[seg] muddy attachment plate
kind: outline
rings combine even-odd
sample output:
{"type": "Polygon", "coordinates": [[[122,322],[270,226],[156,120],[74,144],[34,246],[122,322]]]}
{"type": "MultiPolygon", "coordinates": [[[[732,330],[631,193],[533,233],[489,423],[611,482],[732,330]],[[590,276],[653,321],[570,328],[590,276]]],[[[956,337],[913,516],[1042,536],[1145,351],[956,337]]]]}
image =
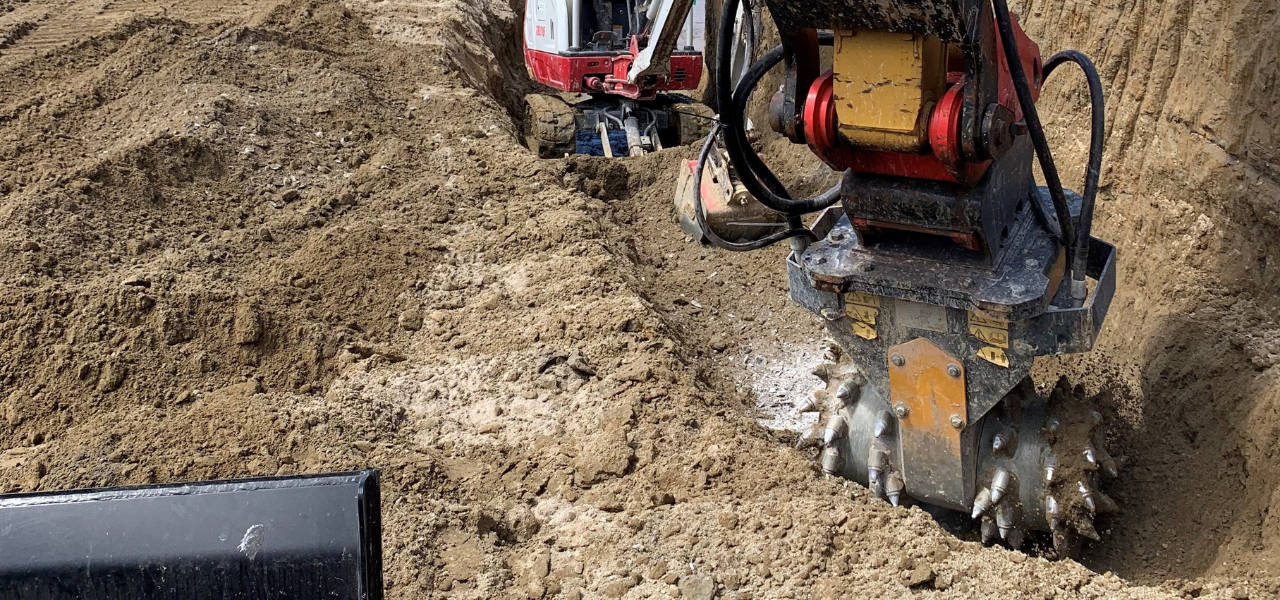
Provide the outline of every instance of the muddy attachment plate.
{"type": "Polygon", "coordinates": [[[376,470],[338,474],[239,480],[0,496],[0,599],[62,600],[75,598],[221,600],[291,599],[378,600],[382,598],[379,488],[376,470]]]}

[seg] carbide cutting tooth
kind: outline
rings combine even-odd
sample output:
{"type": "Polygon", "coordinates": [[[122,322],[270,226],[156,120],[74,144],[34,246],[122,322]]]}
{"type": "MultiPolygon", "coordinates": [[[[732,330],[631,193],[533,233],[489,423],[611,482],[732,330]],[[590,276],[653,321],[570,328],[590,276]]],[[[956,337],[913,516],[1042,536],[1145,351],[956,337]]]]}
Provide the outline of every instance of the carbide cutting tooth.
{"type": "Polygon", "coordinates": [[[830,415],[823,436],[823,446],[829,446],[837,439],[841,438],[845,435],[848,426],[847,422],[839,413],[830,415]]]}
{"type": "Polygon", "coordinates": [[[881,411],[877,416],[873,426],[873,433],[874,437],[879,438],[888,431],[893,421],[893,415],[888,411],[881,411]]]}
{"type": "Polygon", "coordinates": [[[1058,529],[1060,522],[1060,508],[1056,499],[1051,495],[1045,497],[1045,514],[1051,531],[1058,529]]]}
{"type": "Polygon", "coordinates": [[[1092,540],[1097,541],[1101,541],[1101,539],[1093,524],[1091,519],[1081,519],[1076,524],[1076,528],[1079,533],[1092,540]]]}
{"type": "Polygon", "coordinates": [[[999,504],[1005,493],[1008,489],[1011,483],[1012,476],[1007,470],[1000,468],[995,471],[992,478],[991,487],[991,504],[999,504]]]}
{"type": "Polygon", "coordinates": [[[1092,490],[1082,481],[1077,481],[1077,489],[1081,495],[1088,510],[1092,513],[1097,513],[1097,507],[1092,490]]]}
{"type": "Polygon", "coordinates": [[[824,473],[828,475],[836,475],[840,471],[841,465],[841,457],[837,446],[827,446],[822,453],[821,466],[824,473]]]}
{"type": "Polygon", "coordinates": [[[886,453],[874,447],[869,450],[868,461],[868,487],[876,497],[881,497],[883,488],[882,480],[882,473],[887,461],[887,457],[886,453]]]}
{"type": "Polygon", "coordinates": [[[1006,540],[1011,548],[1016,551],[1019,551],[1025,540],[1025,533],[1020,529],[1016,527],[1009,532],[1006,540]]]}
{"type": "Polygon", "coordinates": [[[989,544],[998,534],[998,529],[995,523],[988,519],[984,519],[981,523],[980,527],[982,543],[985,545],[989,544]]]}
{"type": "Polygon", "coordinates": [[[844,381],[837,387],[836,396],[839,400],[846,402],[846,403],[856,399],[857,394],[860,390],[858,385],[851,381],[844,381]]]}
{"type": "Polygon", "coordinates": [[[1014,529],[1013,522],[1013,511],[1011,507],[1002,504],[996,506],[995,513],[995,520],[1001,538],[1007,540],[1010,532],[1014,529]]]}
{"type": "Polygon", "coordinates": [[[886,494],[891,504],[895,507],[899,506],[901,493],[905,486],[902,476],[898,472],[894,472],[889,475],[885,488],[886,494]]]}
{"type": "Polygon", "coordinates": [[[1056,454],[1050,454],[1045,457],[1043,468],[1045,483],[1052,483],[1058,466],[1058,459],[1056,454]]]}
{"type": "Polygon", "coordinates": [[[971,514],[971,518],[976,519],[982,516],[991,507],[991,493],[988,488],[984,488],[976,495],[973,505],[973,509],[971,514]]]}
{"type": "Polygon", "coordinates": [[[818,425],[809,426],[799,437],[796,444],[796,449],[803,449],[819,445],[818,444],[818,425]]]}
{"type": "Polygon", "coordinates": [[[999,432],[993,437],[992,446],[993,451],[998,452],[1006,446],[1008,441],[1007,436],[1004,432],[999,432]]]}
{"type": "Polygon", "coordinates": [[[1051,433],[1056,432],[1060,428],[1061,424],[1061,420],[1057,415],[1053,415],[1047,418],[1046,425],[1046,429],[1051,433]]]}
{"type": "Polygon", "coordinates": [[[1104,474],[1111,478],[1118,478],[1118,467],[1116,462],[1110,454],[1105,449],[1100,443],[1094,446],[1098,463],[1104,474]]]}
{"type": "Polygon", "coordinates": [[[1096,470],[1098,467],[1098,461],[1095,449],[1092,442],[1086,443],[1082,454],[1087,463],[1089,464],[1092,470],[1096,470]]]}
{"type": "Polygon", "coordinates": [[[810,397],[803,400],[797,404],[797,411],[800,413],[807,413],[816,412],[818,409],[818,404],[816,398],[810,397]]]}
{"type": "Polygon", "coordinates": [[[1103,419],[1102,415],[1099,411],[1095,410],[1091,410],[1089,413],[1090,420],[1093,425],[1097,425],[1101,423],[1103,419]]]}
{"type": "Polygon", "coordinates": [[[1115,500],[1100,490],[1092,492],[1096,503],[1098,513],[1109,514],[1119,512],[1119,507],[1115,500]]]}

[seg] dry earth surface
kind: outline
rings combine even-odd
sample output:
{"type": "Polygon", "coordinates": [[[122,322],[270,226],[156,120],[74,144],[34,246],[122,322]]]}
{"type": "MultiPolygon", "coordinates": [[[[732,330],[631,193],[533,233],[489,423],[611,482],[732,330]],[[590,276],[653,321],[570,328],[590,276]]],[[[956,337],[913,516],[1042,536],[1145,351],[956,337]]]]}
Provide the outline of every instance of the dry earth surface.
{"type": "MultiPolygon", "coordinates": [[[[759,424],[796,424],[788,405],[808,390],[824,345],[819,323],[787,301],[781,249],[731,256],[686,242],[671,218],[670,200],[682,147],[637,160],[536,160],[518,142],[518,99],[530,88],[519,57],[519,6],[493,0],[353,1],[0,0],[0,269],[0,493],[378,467],[383,475],[385,577],[390,598],[711,598],[962,597],[1009,598],[1268,598],[1280,594],[1280,414],[1280,298],[1279,15],[1271,0],[1024,0],[1015,7],[1047,53],[1074,46],[1094,55],[1108,91],[1108,153],[1096,232],[1121,248],[1120,290],[1098,353],[1041,365],[1042,384],[1064,373],[1092,389],[1113,388],[1114,449],[1128,460],[1123,479],[1109,489],[1123,507],[1077,564],[980,546],[969,532],[947,533],[924,511],[891,507],[848,482],[823,478],[787,432],[759,424]]],[[[1087,108],[1079,76],[1050,81],[1044,104],[1061,165],[1083,165],[1087,108]]],[[[775,141],[767,152],[793,179],[820,184],[811,160],[775,141]]]]}

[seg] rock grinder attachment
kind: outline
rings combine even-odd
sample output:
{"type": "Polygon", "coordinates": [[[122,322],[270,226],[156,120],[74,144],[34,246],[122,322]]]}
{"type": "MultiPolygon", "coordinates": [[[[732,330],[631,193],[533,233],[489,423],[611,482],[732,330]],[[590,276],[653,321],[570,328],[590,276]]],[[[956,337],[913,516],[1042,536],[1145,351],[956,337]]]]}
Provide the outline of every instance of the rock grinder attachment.
{"type": "MultiPolygon", "coordinates": [[[[895,504],[914,502],[960,511],[979,522],[984,541],[1002,539],[1016,549],[1029,531],[1051,532],[1056,546],[1069,552],[1080,536],[1097,539],[1092,516],[1116,506],[1099,488],[1099,476],[1115,476],[1116,463],[1104,450],[1101,414],[1062,381],[1048,398],[1038,396],[1028,377],[1034,357],[1090,351],[1115,291],[1115,248],[1089,235],[1102,153],[1103,106],[1100,81],[1088,57],[1070,50],[1042,62],[1038,46],[1025,35],[1003,0],[862,2],[854,0],[766,1],[783,43],[759,59],[735,85],[723,59],[717,72],[720,124],[704,146],[703,159],[721,143],[748,193],[787,223],[750,240],[727,241],[706,226],[715,215],[701,199],[703,164],[696,165],[690,188],[701,227],[713,244],[731,250],[749,250],[787,239],[793,249],[787,261],[791,299],[820,316],[839,349],[819,371],[827,386],[805,410],[819,410],[823,418],[800,442],[819,446],[822,470],[855,480],[895,504]],[[1063,189],[1034,106],[1045,78],[1067,61],[1081,67],[1089,81],[1093,115],[1092,143],[1083,196],[1063,189]],[[792,199],[747,143],[744,127],[747,102],[761,76],[781,62],[784,82],[769,106],[772,129],[809,149],[844,177],[837,187],[814,199],[792,199]],[[832,45],[832,69],[820,73],[819,45],[832,45]],[[1036,186],[1031,162],[1038,157],[1046,185],[1036,186]],[[816,223],[806,228],[799,217],[820,211],[816,223]]],[[[740,0],[726,0],[719,27],[719,57],[729,57],[740,0]]]]}

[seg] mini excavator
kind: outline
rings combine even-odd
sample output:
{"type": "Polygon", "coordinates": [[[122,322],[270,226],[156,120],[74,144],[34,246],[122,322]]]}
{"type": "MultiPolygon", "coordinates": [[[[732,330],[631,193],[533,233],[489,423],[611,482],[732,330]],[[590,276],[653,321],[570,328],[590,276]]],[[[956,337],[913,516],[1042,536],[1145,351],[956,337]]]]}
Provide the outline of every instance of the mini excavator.
{"type": "Polygon", "coordinates": [[[635,156],[700,140],[710,128],[711,109],[675,92],[698,89],[702,79],[703,57],[694,45],[701,37],[692,26],[691,10],[695,0],[528,0],[525,7],[524,46],[526,68],[533,80],[566,95],[582,95],[586,98],[570,104],[563,95],[531,94],[525,97],[524,139],[528,147],[543,158],[558,158],[568,154],[635,156]]]}
{"type": "Polygon", "coordinates": [[[730,251],[749,251],[787,240],[791,250],[786,262],[791,299],[818,316],[835,342],[832,359],[816,372],[827,383],[800,410],[821,412],[817,426],[802,435],[800,444],[817,447],[821,471],[855,480],[895,505],[912,503],[959,512],[979,530],[984,543],[1002,541],[1017,549],[1033,534],[1068,557],[1085,538],[1098,540],[1093,516],[1118,509],[1099,484],[1117,474],[1117,462],[1104,449],[1104,419],[1091,400],[1062,381],[1044,398],[1028,378],[1034,357],[1084,352],[1093,348],[1114,293],[1116,249],[1090,234],[1101,163],[1104,119],[1101,83],[1087,56],[1068,50],[1043,61],[1038,45],[1026,35],[1004,0],[763,0],[782,40],[734,80],[730,61],[743,0],[725,0],[719,28],[715,82],[720,105],[717,123],[675,200],[682,224],[691,235],[730,251]],[[1092,105],[1091,147],[1082,196],[1063,188],[1034,103],[1047,76],[1071,62],[1086,74],[1092,105]],[[796,144],[803,144],[843,178],[816,198],[794,199],[749,144],[745,129],[748,100],[763,75],[781,64],[782,84],[768,105],[769,128],[796,144]],[[770,213],[773,219],[735,220],[742,213],[770,213]],[[1037,186],[1032,168],[1037,158],[1046,184],[1037,186]],[[830,68],[824,69],[823,46],[829,47],[830,68]],[[800,217],[817,214],[807,226],[800,217]]]}

